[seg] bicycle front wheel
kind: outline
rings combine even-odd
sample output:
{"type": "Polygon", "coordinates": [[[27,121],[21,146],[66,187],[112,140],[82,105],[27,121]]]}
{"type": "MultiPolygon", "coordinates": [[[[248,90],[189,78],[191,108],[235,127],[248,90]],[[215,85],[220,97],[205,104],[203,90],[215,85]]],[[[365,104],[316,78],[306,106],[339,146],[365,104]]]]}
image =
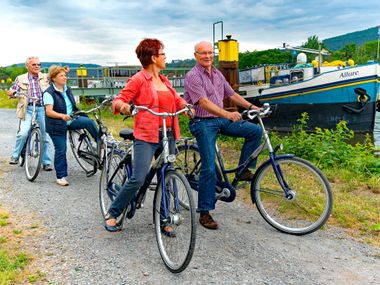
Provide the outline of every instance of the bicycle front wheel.
{"type": "Polygon", "coordinates": [[[26,178],[30,181],[34,181],[37,177],[39,173],[41,168],[42,152],[42,134],[40,128],[33,128],[28,139],[26,143],[25,156],[25,164],[24,162],[26,178]]]}
{"type": "Polygon", "coordinates": [[[263,166],[259,168],[255,179],[251,184],[251,197],[262,217],[273,227],[282,232],[295,235],[303,235],[311,233],[317,230],[325,224],[331,213],[333,204],[333,196],[329,182],[323,173],[311,163],[303,159],[296,157],[280,157],[275,160],[278,169],[282,174],[283,180],[288,186],[290,196],[286,197],[282,188],[279,183],[271,163],[268,160],[263,166]]]}
{"type": "Polygon", "coordinates": [[[72,152],[76,160],[81,167],[86,173],[94,171],[94,161],[84,155],[80,155],[80,153],[88,154],[92,154],[96,151],[92,145],[91,141],[90,136],[84,129],[77,130],[69,130],[69,139],[72,152]]]}
{"type": "Polygon", "coordinates": [[[168,171],[165,175],[165,189],[162,189],[162,183],[158,188],[155,194],[153,205],[153,210],[156,238],[160,254],[166,266],[171,272],[176,273],[182,272],[188,265],[194,252],[196,236],[195,213],[194,204],[190,186],[183,174],[176,171],[168,171]],[[162,229],[166,226],[170,226],[173,231],[169,234],[162,229]]]}
{"type": "Polygon", "coordinates": [[[115,184],[121,186],[127,181],[128,177],[128,172],[125,165],[121,168],[117,168],[123,158],[123,153],[116,150],[111,153],[109,153],[105,164],[102,170],[100,178],[99,189],[99,198],[101,211],[104,218],[106,218],[109,208],[113,200],[117,194],[117,190],[111,185],[115,184]]]}

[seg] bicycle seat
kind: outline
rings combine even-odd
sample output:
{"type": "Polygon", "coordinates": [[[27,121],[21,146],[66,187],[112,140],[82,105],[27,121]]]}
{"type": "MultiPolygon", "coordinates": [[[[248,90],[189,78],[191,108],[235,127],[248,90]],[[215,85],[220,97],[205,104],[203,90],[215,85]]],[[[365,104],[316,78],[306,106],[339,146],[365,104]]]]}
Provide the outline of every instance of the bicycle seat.
{"type": "Polygon", "coordinates": [[[127,128],[125,128],[120,130],[119,135],[120,137],[126,140],[126,139],[129,140],[134,140],[133,129],[127,128]]]}

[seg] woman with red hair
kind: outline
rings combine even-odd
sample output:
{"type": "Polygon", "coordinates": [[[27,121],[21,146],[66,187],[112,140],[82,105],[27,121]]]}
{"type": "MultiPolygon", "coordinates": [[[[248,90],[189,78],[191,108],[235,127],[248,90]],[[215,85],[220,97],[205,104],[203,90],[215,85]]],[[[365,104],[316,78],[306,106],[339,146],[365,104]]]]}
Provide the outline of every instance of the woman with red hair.
{"type": "MultiPolygon", "coordinates": [[[[135,51],[143,69],[129,79],[125,87],[113,102],[113,109],[115,114],[121,113],[125,115],[131,115],[130,104],[141,105],[145,106],[158,112],[175,112],[185,107],[188,103],[178,95],[166,77],[160,74],[160,71],[165,68],[165,53],[163,52],[164,46],[162,42],[156,39],[145,39],[140,42],[135,51]]],[[[155,153],[159,153],[162,147],[162,134],[161,130],[162,124],[162,118],[153,115],[148,112],[141,111],[134,118],[134,157],[139,159],[134,159],[132,163],[132,174],[127,183],[119,187],[115,184],[115,188],[119,190],[108,211],[108,216],[105,223],[105,230],[112,232],[119,231],[120,227],[117,225],[116,218],[121,215],[126,206],[131,202],[138,190],[144,182],[149,170],[152,159],[155,153]]],[[[166,121],[171,154],[175,152],[175,140],[180,138],[178,118],[174,117],[174,119],[168,117],[166,121]]],[[[162,229],[163,233],[169,236],[174,236],[173,229],[169,226],[163,224],[162,229]]]]}

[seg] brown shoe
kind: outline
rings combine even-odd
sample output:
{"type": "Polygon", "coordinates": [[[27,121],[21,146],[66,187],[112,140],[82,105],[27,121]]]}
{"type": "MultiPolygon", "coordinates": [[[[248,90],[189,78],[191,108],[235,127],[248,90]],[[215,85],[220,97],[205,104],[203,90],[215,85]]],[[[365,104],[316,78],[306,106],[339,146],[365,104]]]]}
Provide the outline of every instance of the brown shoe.
{"type": "Polygon", "coordinates": [[[244,172],[243,172],[239,179],[241,181],[252,181],[254,176],[254,174],[248,169],[244,172]]]}
{"type": "Polygon", "coordinates": [[[212,216],[208,213],[206,214],[201,214],[199,220],[200,224],[204,227],[208,229],[218,229],[218,223],[214,220],[213,220],[212,216]]]}

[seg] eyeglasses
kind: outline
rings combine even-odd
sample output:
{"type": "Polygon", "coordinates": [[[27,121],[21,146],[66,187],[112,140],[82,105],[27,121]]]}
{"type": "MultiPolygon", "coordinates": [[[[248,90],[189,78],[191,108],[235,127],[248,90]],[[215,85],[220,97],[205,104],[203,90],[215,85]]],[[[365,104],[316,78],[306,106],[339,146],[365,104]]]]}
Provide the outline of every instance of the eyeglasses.
{"type": "Polygon", "coordinates": [[[158,56],[162,55],[165,56],[165,53],[158,53],[157,57],[158,56]]]}
{"type": "Polygon", "coordinates": [[[42,65],[39,63],[33,63],[35,64],[30,64],[34,67],[38,66],[38,67],[42,65]]]}
{"type": "Polygon", "coordinates": [[[211,55],[213,55],[213,52],[211,51],[206,51],[200,52],[196,51],[196,53],[202,56],[211,55]]]}

